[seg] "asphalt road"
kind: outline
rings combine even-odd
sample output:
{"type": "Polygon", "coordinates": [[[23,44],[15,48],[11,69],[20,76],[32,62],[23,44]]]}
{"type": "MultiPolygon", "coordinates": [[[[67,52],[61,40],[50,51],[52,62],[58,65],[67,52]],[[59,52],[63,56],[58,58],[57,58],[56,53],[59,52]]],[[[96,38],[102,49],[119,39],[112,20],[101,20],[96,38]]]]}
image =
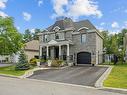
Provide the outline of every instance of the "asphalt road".
{"type": "Polygon", "coordinates": [[[52,69],[46,70],[37,71],[29,78],[36,79],[49,81],[58,82],[73,84],[80,85],[90,86],[94,86],[95,83],[101,75],[105,72],[107,68],[105,67],[99,67],[83,66],[77,66],[73,67],[70,67],[59,70],[52,69]]]}
{"type": "Polygon", "coordinates": [[[13,64],[10,64],[0,63],[0,67],[4,67],[12,65],[13,64]]]}
{"type": "Polygon", "coordinates": [[[93,88],[89,88],[77,86],[74,86],[66,84],[61,84],[49,82],[44,81],[40,80],[26,79],[18,79],[14,78],[2,77],[0,75],[0,95],[126,95],[124,94],[115,93],[95,89],[93,88]]]}

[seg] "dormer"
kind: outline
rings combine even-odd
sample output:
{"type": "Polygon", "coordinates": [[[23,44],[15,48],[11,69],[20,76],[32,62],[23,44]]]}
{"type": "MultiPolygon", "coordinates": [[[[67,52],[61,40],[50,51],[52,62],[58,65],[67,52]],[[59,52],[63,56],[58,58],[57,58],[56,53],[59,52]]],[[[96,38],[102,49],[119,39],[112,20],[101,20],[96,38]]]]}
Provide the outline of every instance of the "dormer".
{"type": "Polygon", "coordinates": [[[60,29],[60,27],[56,26],[53,28],[53,31],[58,32],[60,29]]]}

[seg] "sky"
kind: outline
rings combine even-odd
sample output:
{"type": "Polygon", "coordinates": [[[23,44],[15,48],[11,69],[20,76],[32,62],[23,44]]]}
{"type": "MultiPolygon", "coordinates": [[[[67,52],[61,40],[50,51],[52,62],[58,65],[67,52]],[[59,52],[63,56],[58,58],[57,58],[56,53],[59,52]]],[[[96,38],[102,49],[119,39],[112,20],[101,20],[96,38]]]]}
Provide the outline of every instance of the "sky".
{"type": "Polygon", "coordinates": [[[91,21],[97,29],[102,30],[109,30],[111,34],[118,33],[121,29],[126,28],[127,28],[127,0],[0,0],[0,16],[5,17],[9,16],[14,18],[15,25],[20,32],[23,34],[26,29],[30,29],[33,33],[35,28],[43,29],[42,30],[55,23],[57,17],[64,16],[72,18],[74,21],[78,21],[87,19],[91,21]]]}

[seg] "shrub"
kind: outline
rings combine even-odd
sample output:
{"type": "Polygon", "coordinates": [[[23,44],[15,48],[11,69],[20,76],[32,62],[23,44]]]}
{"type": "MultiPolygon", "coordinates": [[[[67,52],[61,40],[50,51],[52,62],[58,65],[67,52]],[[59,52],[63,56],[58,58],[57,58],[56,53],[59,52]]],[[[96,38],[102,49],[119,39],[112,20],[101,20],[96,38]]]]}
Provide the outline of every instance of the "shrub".
{"type": "Polygon", "coordinates": [[[51,65],[53,67],[58,67],[62,66],[62,62],[64,61],[60,60],[52,60],[51,65]]]}
{"type": "Polygon", "coordinates": [[[23,63],[25,64],[18,64],[15,66],[15,70],[26,70],[30,69],[30,65],[27,63],[23,63]]]}
{"type": "Polygon", "coordinates": [[[37,59],[36,58],[32,58],[31,60],[30,58],[30,65],[36,66],[37,64],[37,59]]]}

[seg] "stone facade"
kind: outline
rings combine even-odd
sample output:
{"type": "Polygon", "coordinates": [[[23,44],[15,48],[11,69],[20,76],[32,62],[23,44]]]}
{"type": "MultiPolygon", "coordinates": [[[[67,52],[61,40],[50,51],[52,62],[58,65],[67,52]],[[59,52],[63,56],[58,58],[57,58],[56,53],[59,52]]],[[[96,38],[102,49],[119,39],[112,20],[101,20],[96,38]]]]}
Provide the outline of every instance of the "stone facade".
{"type": "Polygon", "coordinates": [[[81,52],[89,52],[91,55],[91,64],[93,60],[94,62],[95,60],[96,64],[102,63],[103,51],[103,36],[101,34],[88,20],[84,21],[76,22],[76,23],[70,20],[71,19],[67,19],[65,20],[57,21],[54,25],[50,26],[47,30],[46,29],[43,33],[39,34],[40,42],[40,56],[44,55],[43,54],[47,55],[47,49],[48,51],[48,56],[52,57],[50,58],[55,58],[56,55],[54,54],[56,53],[54,48],[57,47],[58,47],[59,51],[59,56],[60,60],[62,55],[62,61],[63,59],[63,55],[65,55],[68,59],[69,57],[69,63],[70,61],[72,62],[76,64],[77,64],[77,54],[81,52]],[[54,39],[52,39],[53,35],[52,36],[50,35],[54,33],[55,36],[57,32],[58,33],[63,33],[61,38],[64,38],[60,40],[54,39]],[[69,22],[70,21],[72,25],[68,25],[72,27],[70,28],[63,27],[64,26],[66,26],[66,24],[65,22],[69,22]],[[49,38],[50,40],[44,43],[45,35],[49,35],[49,38]],[[58,29],[56,31],[54,30],[53,29],[57,26],[58,29]],[[63,26],[59,23],[63,22],[65,23],[65,25],[63,24],[63,26]],[[64,29],[61,29],[62,28],[64,29]],[[43,52],[44,51],[46,52],[43,52]]]}

